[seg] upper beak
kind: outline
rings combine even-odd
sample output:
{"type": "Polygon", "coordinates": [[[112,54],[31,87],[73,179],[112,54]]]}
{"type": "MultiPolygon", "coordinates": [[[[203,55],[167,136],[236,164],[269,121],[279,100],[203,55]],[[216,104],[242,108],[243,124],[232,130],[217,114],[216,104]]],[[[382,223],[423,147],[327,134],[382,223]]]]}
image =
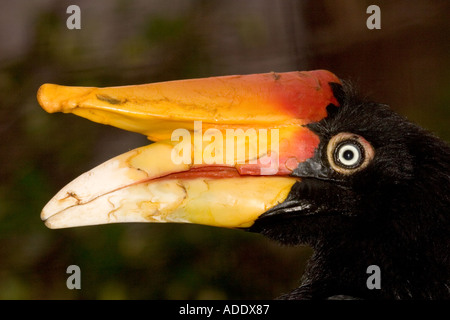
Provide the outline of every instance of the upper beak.
{"type": "Polygon", "coordinates": [[[131,151],[116,157],[83,174],[58,192],[43,209],[41,216],[49,228],[58,228],[118,222],[188,222],[226,227],[250,227],[259,216],[285,200],[297,178],[289,176],[297,166],[313,156],[320,142],[319,137],[307,128],[306,124],[319,121],[327,116],[326,108],[330,103],[338,105],[328,83],[339,83],[338,77],[327,71],[318,70],[306,72],[273,73],[185,80],[132,86],[101,88],[87,87],[69,87],[45,84],[38,90],[38,102],[48,112],[70,112],[94,121],[145,134],[149,139],[158,142],[131,151]]]}

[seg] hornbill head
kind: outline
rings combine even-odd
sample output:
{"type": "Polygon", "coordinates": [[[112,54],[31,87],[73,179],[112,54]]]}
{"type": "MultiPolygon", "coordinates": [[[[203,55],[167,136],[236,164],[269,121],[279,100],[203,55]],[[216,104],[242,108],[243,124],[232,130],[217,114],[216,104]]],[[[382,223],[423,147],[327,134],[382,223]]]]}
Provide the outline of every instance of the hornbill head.
{"type": "Polygon", "coordinates": [[[72,113],[94,121],[145,134],[153,143],[118,156],[85,173],[64,187],[43,209],[41,217],[50,229],[120,222],[182,222],[243,229],[261,233],[284,244],[307,244],[315,249],[301,286],[283,298],[325,298],[342,294],[365,298],[449,298],[449,225],[450,149],[447,144],[382,105],[359,98],[347,84],[328,71],[312,71],[229,76],[110,88],[70,87],[46,84],[39,89],[37,100],[46,111],[72,113]],[[382,289],[370,290],[367,286],[367,268],[370,264],[380,266],[383,281],[382,289]]]}

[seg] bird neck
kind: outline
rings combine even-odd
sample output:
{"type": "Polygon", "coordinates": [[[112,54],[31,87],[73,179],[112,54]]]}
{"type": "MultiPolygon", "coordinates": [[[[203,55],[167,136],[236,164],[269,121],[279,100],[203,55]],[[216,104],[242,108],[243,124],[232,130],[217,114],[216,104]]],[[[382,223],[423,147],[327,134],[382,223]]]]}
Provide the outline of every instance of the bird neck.
{"type": "Polygon", "coordinates": [[[365,299],[450,299],[450,262],[448,252],[449,245],[448,237],[444,238],[437,234],[427,239],[415,239],[405,238],[399,233],[392,230],[401,227],[394,224],[390,226],[383,225],[383,229],[373,225],[369,231],[361,229],[353,232],[351,238],[348,234],[330,238],[317,243],[314,254],[309,263],[304,275],[302,286],[297,290],[298,298],[314,298],[325,299],[333,296],[342,295],[365,299]],[[436,242],[433,238],[441,239],[436,242]]]}

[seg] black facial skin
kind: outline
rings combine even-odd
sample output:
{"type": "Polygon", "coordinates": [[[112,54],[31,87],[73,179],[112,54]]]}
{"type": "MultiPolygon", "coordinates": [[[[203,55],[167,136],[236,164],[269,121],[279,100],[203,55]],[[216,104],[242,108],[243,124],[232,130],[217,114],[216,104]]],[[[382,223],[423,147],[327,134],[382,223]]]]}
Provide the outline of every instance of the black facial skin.
{"type": "Polygon", "coordinates": [[[287,200],[262,215],[248,231],[257,232],[286,245],[310,245],[314,250],[314,255],[310,260],[300,287],[280,298],[287,299],[325,299],[338,295],[367,299],[450,299],[450,146],[438,138],[392,111],[388,106],[361,99],[346,82],[342,85],[331,83],[333,91],[339,103],[339,107],[332,105],[327,106],[328,116],[319,122],[306,126],[320,137],[320,144],[313,158],[301,164],[291,174],[302,179],[293,186],[287,200]],[[374,157],[365,168],[349,174],[335,172],[329,162],[326,151],[329,140],[343,131],[361,136],[371,144],[375,153],[374,157]],[[365,284],[368,277],[366,270],[369,265],[377,265],[381,268],[382,289],[369,290],[365,284]]]}

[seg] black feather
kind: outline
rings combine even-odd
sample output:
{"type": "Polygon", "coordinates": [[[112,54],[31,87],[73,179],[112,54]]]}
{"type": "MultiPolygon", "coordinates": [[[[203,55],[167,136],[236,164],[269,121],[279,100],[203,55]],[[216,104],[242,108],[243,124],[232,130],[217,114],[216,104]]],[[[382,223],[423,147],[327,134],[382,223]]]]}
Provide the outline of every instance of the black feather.
{"type": "Polygon", "coordinates": [[[279,298],[286,299],[324,299],[341,295],[367,299],[450,299],[450,146],[439,138],[394,112],[386,105],[361,98],[347,82],[342,85],[331,84],[340,106],[328,106],[328,116],[319,122],[307,126],[322,138],[317,157],[322,166],[330,167],[324,151],[330,138],[341,132],[350,132],[364,137],[372,145],[376,155],[366,168],[345,178],[334,172],[329,180],[306,177],[296,184],[286,201],[292,203],[299,202],[305,207],[297,212],[280,208],[280,214],[263,215],[251,229],[283,243],[292,245],[305,244],[312,246],[315,252],[309,262],[300,287],[279,298]],[[366,284],[369,275],[366,271],[369,265],[378,265],[381,271],[381,289],[369,289],[366,284]]]}

